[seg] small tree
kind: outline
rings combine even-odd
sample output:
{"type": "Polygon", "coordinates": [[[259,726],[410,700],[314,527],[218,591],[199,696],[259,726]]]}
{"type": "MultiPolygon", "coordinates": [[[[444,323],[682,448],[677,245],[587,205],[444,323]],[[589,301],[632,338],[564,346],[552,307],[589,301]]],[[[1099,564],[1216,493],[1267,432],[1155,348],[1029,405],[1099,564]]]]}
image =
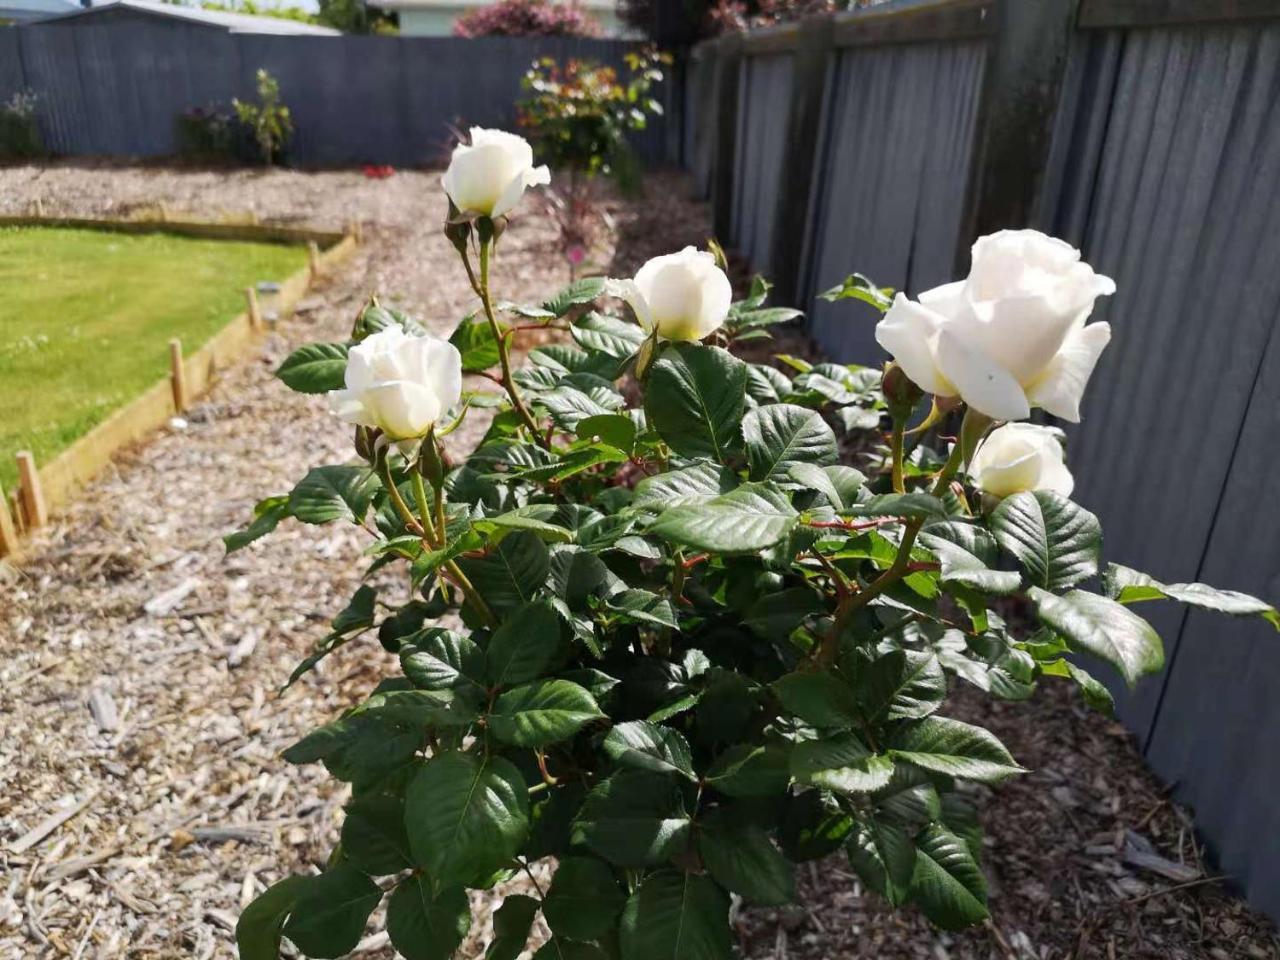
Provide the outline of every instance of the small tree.
{"type": "Polygon", "coordinates": [[[486,36],[566,36],[595,37],[601,34],[599,21],[587,14],[577,2],[562,3],[551,0],[499,0],[499,2],[472,10],[462,16],[455,22],[454,31],[456,36],[470,38],[486,36]]]}
{"type": "Polygon", "coordinates": [[[36,113],[38,101],[37,95],[29,91],[18,91],[12,95],[8,101],[0,105],[0,159],[29,159],[41,156],[46,152],[38,126],[36,113]]]}
{"type": "Polygon", "coordinates": [[[233,99],[232,104],[239,122],[251,132],[261,161],[268,166],[281,159],[294,130],[289,108],[280,101],[279,82],[261,67],[256,74],[258,102],[254,103],[233,99]]]}

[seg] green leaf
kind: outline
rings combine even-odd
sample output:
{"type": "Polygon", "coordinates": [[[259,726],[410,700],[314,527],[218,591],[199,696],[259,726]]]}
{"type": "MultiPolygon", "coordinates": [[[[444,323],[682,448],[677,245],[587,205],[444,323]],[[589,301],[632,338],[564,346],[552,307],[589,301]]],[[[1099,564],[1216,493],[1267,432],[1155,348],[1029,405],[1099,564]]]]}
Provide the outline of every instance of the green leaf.
{"type": "Polygon", "coordinates": [[[347,860],[363,872],[373,876],[383,876],[393,874],[412,866],[413,862],[404,825],[404,798],[383,794],[370,794],[356,797],[347,806],[341,833],[342,844],[347,860]]]}
{"type": "Polygon", "coordinates": [[[402,668],[406,676],[417,688],[425,690],[477,690],[483,687],[485,668],[485,654],[471,639],[440,628],[428,628],[414,634],[402,642],[399,653],[402,668]]]}
{"type": "Polygon", "coordinates": [[[1116,667],[1131,688],[1142,675],[1159,671],[1164,665],[1163,645],[1159,636],[1149,623],[1121,604],[1106,597],[1077,590],[1060,597],[1032,586],[1026,594],[1035,606],[1040,621],[1063,637],[1073,651],[1091,653],[1116,667]]]}
{"type": "Polygon", "coordinates": [[[664,509],[701,503],[714,499],[738,486],[737,475],[727,468],[709,461],[703,461],[693,466],[648,477],[642,480],[636,485],[633,505],[638,508],[664,509]]]}
{"type": "Polygon", "coordinates": [[[235,933],[239,957],[243,960],[278,960],[282,930],[301,893],[308,885],[312,878],[303,876],[290,876],[269,887],[249,904],[241,913],[236,925],[235,933]]]}
{"type": "Polygon", "coordinates": [[[602,387],[586,390],[564,384],[538,396],[537,401],[547,409],[558,426],[567,431],[575,431],[578,424],[584,420],[607,415],[623,406],[624,400],[620,395],[602,387]]]}
{"type": "Polygon", "coordinates": [[[742,422],[742,430],[753,480],[781,480],[787,478],[792,467],[799,464],[826,465],[834,464],[839,457],[834,433],[818,412],[788,404],[773,404],[756,408],[747,413],[742,422]]]}
{"type": "Polygon", "coordinates": [[[620,766],[644,769],[660,773],[673,773],[695,780],[689,744],[678,731],[644,721],[632,721],[615,725],[602,743],[603,749],[620,766]]]}
{"type": "Polygon", "coordinates": [[[890,754],[924,769],[958,778],[994,783],[1023,771],[997,738],[987,730],[952,719],[933,716],[900,726],[890,737],[888,744],[890,754]]]}
{"type": "Polygon", "coordinates": [[[947,517],[947,508],[943,501],[929,494],[916,492],[901,494],[892,493],[873,496],[863,503],[852,506],[850,511],[860,516],[900,516],[912,518],[941,519],[947,517]]]}
{"type": "Polygon", "coordinates": [[[275,530],[281,520],[289,516],[289,497],[285,494],[264,499],[255,506],[254,519],[245,529],[223,537],[226,553],[230,554],[267,535],[275,530]]]}
{"type": "Polygon", "coordinates": [[[587,314],[570,329],[575,341],[586,350],[603,353],[620,361],[627,359],[638,351],[645,338],[645,331],[637,325],[613,317],[592,312],[587,314]]]}
{"type": "Polygon", "coordinates": [[[977,525],[953,521],[930,524],[919,535],[919,543],[933,552],[940,562],[940,579],[943,584],[958,584],[989,594],[1006,595],[1017,591],[1021,585],[1021,576],[1016,572],[991,569],[998,561],[998,552],[995,539],[988,532],[977,525]]]}
{"type": "Polygon", "coordinates": [[[307,394],[317,394],[343,388],[349,349],[346,343],[312,343],[303,346],[292,352],[276,371],[276,376],[294,391],[307,394]]]}
{"type": "Polygon", "coordinates": [[[540,600],[526,604],[508,616],[490,639],[486,655],[488,676],[494,686],[513,686],[538,678],[551,670],[564,657],[566,650],[561,619],[551,600],[540,600]]]}
{"type": "Polygon", "coordinates": [[[744,363],[720,348],[684,343],[669,346],[652,366],[645,393],[645,410],[649,423],[675,452],[685,457],[708,458],[723,462],[736,441],[745,406],[747,369],[744,363]]]}
{"type": "Polygon", "coordinates": [[[515,531],[495,545],[483,557],[463,557],[458,560],[459,565],[492,610],[500,616],[504,616],[532,599],[546,582],[550,561],[548,549],[539,537],[529,531],[515,531]]]}
{"type": "Polygon", "coordinates": [[[473,521],[473,528],[493,539],[493,535],[497,533],[503,536],[512,531],[527,531],[546,542],[567,542],[573,539],[573,532],[559,525],[547,521],[556,514],[555,504],[532,504],[517,508],[502,514],[473,521]]]}
{"type": "Polygon", "coordinates": [[[857,492],[865,482],[865,476],[859,471],[851,467],[837,464],[821,467],[809,463],[799,462],[791,465],[788,470],[788,480],[800,486],[820,493],[832,508],[839,511],[852,507],[856,501],[857,492]]]}
{"type": "Polygon", "coordinates": [[[399,954],[408,960],[450,960],[465,937],[471,925],[470,905],[466,890],[460,886],[450,886],[435,894],[432,879],[420,873],[409,876],[402,880],[390,897],[387,910],[386,929],[392,945],[399,954]]]}
{"type": "Polygon", "coordinates": [[[938,709],[946,695],[946,678],[936,655],[930,652],[906,650],[893,650],[869,662],[860,662],[854,672],[854,688],[863,713],[870,721],[922,718],[938,709]]]}
{"type": "Polygon", "coordinates": [[[406,824],[415,861],[428,869],[440,883],[478,884],[513,859],[529,832],[527,786],[513,763],[493,755],[483,759],[470,753],[450,752],[436,756],[419,769],[410,782],[406,797],[406,824]]]}
{"type": "Polygon", "coordinates": [[[915,868],[916,850],[911,838],[901,826],[876,817],[857,825],[850,835],[845,847],[851,863],[858,876],[872,889],[883,896],[894,906],[900,905],[906,899],[915,868]]]}
{"type": "Polygon", "coordinates": [[[608,933],[625,904],[626,896],[619,886],[612,869],[602,861],[589,857],[574,856],[561,859],[546,896],[543,908],[548,925],[556,935],[582,941],[599,939],[608,933]]]}
{"type": "Polygon", "coordinates": [[[484,960],[516,960],[523,951],[529,937],[539,906],[539,901],[529,896],[514,894],[505,897],[501,905],[493,914],[494,937],[484,955],[484,960]]]}
{"type": "Polygon", "coordinates": [[[795,862],[818,859],[835,851],[845,842],[853,828],[853,821],[834,801],[826,791],[812,789],[793,794],[787,798],[778,835],[779,842],[786,855],[795,862]]]}
{"type": "Polygon", "coordinates": [[[772,685],[773,692],[788,711],[814,727],[823,728],[838,728],[850,726],[859,719],[858,706],[853,689],[833,673],[822,670],[792,672],[778,679],[772,685]]]}
{"type": "Polygon", "coordinates": [[[702,550],[720,553],[758,552],[779,542],[798,525],[799,518],[784,492],[770,484],[749,483],[702,503],[670,507],[661,513],[648,532],[673,542],[702,550]]]}
{"type": "Polygon", "coordinates": [[[731,935],[728,921],[729,897],[708,877],[666,869],[650,874],[628,900],[621,922],[621,960],[729,960],[732,954],[731,935]]]}
{"type": "Polygon", "coordinates": [[[584,277],[572,282],[552,297],[543,302],[542,308],[557,317],[562,316],[575,306],[591,302],[601,296],[604,290],[605,279],[601,277],[584,277]]]}
{"type": "Polygon", "coordinates": [[[312,958],[337,958],[349,953],[359,942],[369,916],[382,898],[382,892],[370,878],[351,865],[341,863],[316,876],[307,878],[307,883],[301,889],[289,917],[284,924],[283,933],[303,953],[312,958]]]}
{"type": "Polygon", "coordinates": [[[1235,616],[1260,616],[1280,631],[1280,615],[1275,608],[1255,597],[1235,591],[1217,589],[1201,583],[1184,583],[1164,584],[1141,572],[1116,564],[1108,564],[1105,577],[1106,590],[1109,596],[1122,604],[1161,599],[1173,600],[1197,607],[1235,616]]]}
{"type": "Polygon", "coordinates": [[[310,524],[323,524],[337,520],[345,520],[357,524],[362,522],[380,484],[378,477],[366,467],[330,465],[312,468],[289,494],[288,503],[289,514],[301,521],[310,524]]]}
{"type": "Polygon", "coordinates": [[[669,777],[640,770],[623,770],[601,782],[591,791],[574,823],[573,842],[583,844],[611,862],[623,866],[640,866],[663,862],[687,844],[690,832],[690,822],[678,782],[669,777]]]}
{"type": "MultiPolygon", "coordinates": [[[[481,315],[473,314],[463,319],[449,337],[449,341],[460,353],[463,372],[476,373],[485,371],[497,364],[500,359],[500,351],[487,318],[481,315]]],[[[500,330],[506,331],[506,325],[500,325],[500,330]]]]}
{"type": "Polygon", "coordinates": [[[912,897],[935,925],[950,930],[958,930],[986,919],[988,915],[986,881],[966,842],[939,822],[928,826],[916,840],[917,852],[911,886],[912,897]]]}
{"type": "Polygon", "coordinates": [[[797,781],[846,794],[869,793],[888,785],[895,767],[891,758],[871,753],[858,737],[851,733],[842,733],[828,738],[800,741],[791,753],[791,772],[797,781]]]}
{"type": "Polygon", "coordinates": [[[763,594],[744,612],[744,624],[764,638],[779,641],[784,640],[807,618],[826,609],[816,593],[808,587],[790,587],[774,593],[763,594]]]}
{"type": "Polygon", "coordinates": [[[570,738],[586,724],[603,716],[591,694],[578,685],[564,679],[551,679],[521,686],[499,696],[489,716],[489,726],[495,736],[502,741],[523,747],[540,748],[570,738]]]}
{"type": "Polygon", "coordinates": [[[585,417],[577,422],[575,429],[577,436],[584,441],[596,442],[595,438],[599,438],[599,442],[605,443],[625,452],[631,452],[634,446],[637,432],[636,423],[632,418],[621,414],[607,413],[585,417]]]}
{"type": "Polygon", "coordinates": [[[729,748],[714,760],[706,774],[707,784],[725,795],[736,797],[775,796],[785,792],[791,777],[787,751],[775,745],[739,744],[729,748]]]}
{"type": "Polygon", "coordinates": [[[991,528],[1000,546],[1020,563],[1032,585],[1052,590],[1068,587],[1097,573],[1101,549],[1102,527],[1095,516],[1063,496],[1047,491],[1031,491],[1014,495],[1003,500],[991,516],[991,528]]]}
{"type": "Polygon", "coordinates": [[[594,943],[586,943],[563,939],[557,936],[543,944],[533,956],[532,960],[610,960],[610,955],[594,943]]]}
{"type": "Polygon", "coordinates": [[[765,831],[745,818],[735,817],[731,809],[718,808],[702,819],[699,832],[699,851],[707,871],[722,886],[757,904],[775,906],[786,904],[795,899],[796,889],[792,865],[773,845],[765,831]]]}
{"type": "Polygon", "coordinates": [[[819,294],[821,298],[832,302],[847,299],[857,299],[870,305],[882,312],[887,311],[892,304],[894,292],[893,288],[879,287],[862,274],[854,273],[847,277],[842,283],[819,294]]]}
{"type": "Polygon", "coordinates": [[[611,596],[606,601],[606,606],[609,610],[622,615],[624,619],[652,624],[673,629],[678,629],[678,621],[670,601],[666,598],[643,589],[627,589],[611,596]]]}

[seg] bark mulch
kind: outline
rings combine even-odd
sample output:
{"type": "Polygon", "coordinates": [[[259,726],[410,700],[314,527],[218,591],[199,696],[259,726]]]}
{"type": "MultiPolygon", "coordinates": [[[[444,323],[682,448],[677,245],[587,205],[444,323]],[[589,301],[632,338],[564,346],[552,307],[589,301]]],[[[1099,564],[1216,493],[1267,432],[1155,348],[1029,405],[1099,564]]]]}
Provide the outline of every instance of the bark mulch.
{"type": "MultiPolygon", "coordinates": [[[[0,958],[232,958],[234,917],[249,898],[284,874],[320,867],[336,839],[344,791],[317,767],[293,768],[278,758],[284,746],[361,697],[393,663],[375,642],[352,644],[280,697],[275,691],[355,587],[361,540],[354,529],[285,525],[273,536],[227,559],[218,537],[242,525],[257,498],[288,489],[310,464],[344,460],[349,437],[325,413],[322,400],[291,395],[270,373],[294,345],[339,336],[373,290],[445,334],[470,307],[470,294],[438,226],[445,205],[436,173],[403,173],[373,181],[356,172],[206,171],[84,163],[0,168],[0,213],[26,213],[38,196],[47,215],[125,215],[163,203],[168,213],[337,226],[358,218],[367,243],[269,338],[260,357],[229,371],[195,409],[117,462],[34,542],[23,565],[0,568],[0,958]]],[[[784,910],[742,909],[737,920],[744,958],[773,958],[1224,958],[1280,957],[1273,927],[1224,891],[1203,859],[1188,814],[1169,803],[1118,725],[1086,711],[1063,689],[1046,689],[1029,704],[987,704],[978,696],[960,696],[952,713],[989,724],[1032,773],[979,798],[984,810],[994,917],[991,926],[953,937],[932,931],[912,910],[895,914],[866,894],[839,857],[801,868],[804,905],[784,910]]],[[[597,260],[624,276],[647,257],[706,238],[706,210],[689,202],[683,178],[658,174],[641,201],[609,200],[597,260]]],[[[501,297],[538,299],[568,280],[567,266],[548,276],[555,231],[529,207],[506,235],[497,276],[501,297]]],[[[493,894],[476,894],[477,921],[460,956],[479,957],[489,936],[493,894]]],[[[386,957],[385,937],[373,933],[357,954],[386,957]]]]}

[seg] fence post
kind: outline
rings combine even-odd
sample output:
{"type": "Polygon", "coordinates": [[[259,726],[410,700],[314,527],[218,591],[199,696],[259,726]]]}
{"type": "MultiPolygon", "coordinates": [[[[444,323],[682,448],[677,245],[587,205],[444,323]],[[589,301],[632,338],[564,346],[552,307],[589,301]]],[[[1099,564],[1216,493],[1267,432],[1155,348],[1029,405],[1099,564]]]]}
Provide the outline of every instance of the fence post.
{"type": "Polygon", "coordinates": [[[782,169],[790,174],[780,177],[770,260],[778,303],[798,304],[801,295],[803,256],[807,246],[805,242],[818,167],[818,147],[821,137],[826,83],[834,49],[834,17],[829,13],[808,18],[801,22],[795,58],[790,113],[782,169]]]}
{"type": "Polygon", "coordinates": [[[0,485],[0,556],[15,556],[18,552],[18,542],[14,523],[9,510],[9,504],[2,485],[0,485]]]}
{"type": "Polygon", "coordinates": [[[321,271],[320,252],[316,241],[308,241],[308,249],[309,271],[310,279],[313,283],[319,276],[321,271]]]}
{"type": "Polygon", "coordinates": [[[177,413],[185,411],[188,405],[188,400],[181,341],[176,338],[169,341],[169,346],[171,373],[171,382],[174,408],[177,413]]]}
{"type": "Polygon", "coordinates": [[[48,512],[33,454],[29,451],[20,451],[15,455],[19,472],[19,492],[25,520],[25,528],[29,530],[46,525],[48,521],[48,512]]]}
{"type": "Polygon", "coordinates": [[[956,258],[956,276],[967,275],[971,246],[976,237],[1002,229],[1029,226],[1043,178],[1080,0],[999,0],[994,6],[997,27],[983,81],[974,154],[956,258]]]}
{"type": "Polygon", "coordinates": [[[263,327],[263,322],[259,303],[255,287],[251,285],[245,289],[247,309],[251,329],[255,331],[260,331],[263,327]]]}
{"type": "Polygon", "coordinates": [[[715,114],[716,138],[712,167],[711,190],[713,232],[721,243],[728,247],[730,242],[736,162],[739,97],[743,51],[743,36],[739,33],[725,34],[717,41],[716,68],[719,72],[718,87],[719,97],[715,114]]]}

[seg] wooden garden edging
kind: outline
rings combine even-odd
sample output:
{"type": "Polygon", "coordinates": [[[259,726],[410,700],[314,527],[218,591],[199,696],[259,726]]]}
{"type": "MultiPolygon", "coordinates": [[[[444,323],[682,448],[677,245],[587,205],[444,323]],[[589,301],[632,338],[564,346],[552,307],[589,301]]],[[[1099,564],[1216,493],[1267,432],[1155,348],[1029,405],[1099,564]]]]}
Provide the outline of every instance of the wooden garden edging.
{"type": "MultiPolygon", "coordinates": [[[[78,490],[91,480],[120,448],[138,441],[182,411],[182,406],[209,391],[217,372],[230,366],[258,342],[265,328],[255,288],[246,289],[246,309],[199,348],[184,357],[178,340],[169,345],[173,371],[105,420],[37,470],[24,452],[18,454],[22,471],[18,489],[7,495],[0,489],[0,556],[17,556],[19,536],[45,523],[48,514],[67,504],[78,490]]],[[[355,228],[339,233],[269,225],[163,220],[122,221],[59,217],[0,217],[0,227],[15,226],[69,227],[131,233],[161,232],[196,237],[309,245],[308,264],[283,281],[271,304],[282,314],[292,310],[318,275],[347,257],[358,243],[355,228]]]]}

